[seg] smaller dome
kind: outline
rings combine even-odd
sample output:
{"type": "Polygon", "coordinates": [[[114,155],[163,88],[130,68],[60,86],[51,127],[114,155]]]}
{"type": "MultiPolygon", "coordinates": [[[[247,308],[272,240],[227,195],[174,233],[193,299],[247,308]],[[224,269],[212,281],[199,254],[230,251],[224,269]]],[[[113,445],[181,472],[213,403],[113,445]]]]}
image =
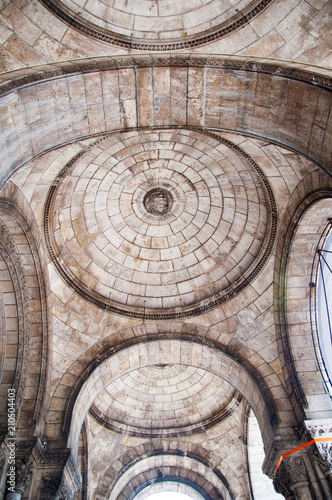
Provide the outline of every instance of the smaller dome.
{"type": "Polygon", "coordinates": [[[167,364],[140,368],[116,379],[103,390],[95,400],[90,412],[105,426],[118,432],[141,436],[168,436],[192,433],[212,425],[226,417],[237,407],[241,397],[229,384],[219,377],[202,369],[194,367],[175,364],[167,364]]]}

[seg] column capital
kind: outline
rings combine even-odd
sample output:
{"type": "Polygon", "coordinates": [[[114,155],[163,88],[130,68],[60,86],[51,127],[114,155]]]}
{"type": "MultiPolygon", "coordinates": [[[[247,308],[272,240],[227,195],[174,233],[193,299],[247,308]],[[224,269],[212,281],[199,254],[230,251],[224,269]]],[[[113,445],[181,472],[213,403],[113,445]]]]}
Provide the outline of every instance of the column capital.
{"type": "Polygon", "coordinates": [[[298,446],[299,446],[299,441],[293,437],[292,439],[275,439],[271,444],[269,448],[266,452],[265,459],[262,467],[264,474],[270,477],[274,476],[277,466],[279,459],[281,455],[298,446]]]}
{"type": "MultiPolygon", "coordinates": [[[[277,492],[283,494],[286,499],[297,498],[302,498],[302,495],[297,495],[302,489],[306,490],[309,486],[309,476],[304,458],[300,456],[290,456],[283,459],[274,478],[274,486],[277,492]]],[[[306,496],[304,498],[311,498],[306,496]]]]}

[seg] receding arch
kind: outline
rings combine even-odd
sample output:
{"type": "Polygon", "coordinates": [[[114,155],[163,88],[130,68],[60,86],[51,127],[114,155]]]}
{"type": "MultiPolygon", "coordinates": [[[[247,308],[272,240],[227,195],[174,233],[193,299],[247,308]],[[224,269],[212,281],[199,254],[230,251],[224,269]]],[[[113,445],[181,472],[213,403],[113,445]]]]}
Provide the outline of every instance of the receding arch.
{"type": "Polygon", "coordinates": [[[71,417],[71,423],[68,440],[68,447],[72,448],[73,456],[77,455],[79,437],[85,417],[95,398],[111,381],[124,374],[143,366],[151,366],[170,363],[180,363],[185,366],[195,366],[215,374],[229,383],[243,395],[251,406],[258,419],[265,444],[270,444],[270,440],[274,433],[267,402],[257,383],[249,373],[237,362],[223,352],[205,344],[186,340],[164,339],[166,340],[152,340],[131,345],[113,354],[100,363],[85,380],[81,387],[75,403],[71,417]]]}
{"type": "MultiPolygon", "coordinates": [[[[107,498],[115,487],[120,491],[141,472],[141,464],[147,464],[145,474],[145,478],[141,478],[138,490],[144,489],[146,479],[151,479],[153,482],[162,476],[157,472],[162,467],[167,467],[172,464],[176,469],[172,469],[180,478],[186,479],[191,468],[191,464],[195,464],[195,467],[201,475],[200,480],[200,484],[206,482],[202,491],[206,496],[213,490],[219,499],[219,491],[222,491],[226,498],[234,498],[234,493],[230,485],[225,476],[231,474],[231,470],[227,466],[225,470],[221,471],[219,467],[213,466],[216,462],[213,452],[208,452],[205,448],[198,444],[188,443],[181,441],[181,449],[174,449],[174,441],[164,440],[152,440],[154,441],[143,442],[127,451],[118,458],[123,466],[120,470],[118,466],[118,461],[113,463],[106,467],[95,492],[97,498],[107,498]],[[207,476],[212,479],[211,485],[202,477],[209,468],[207,476]]],[[[233,486],[238,486],[238,479],[232,477],[233,486]]],[[[128,496],[133,493],[133,488],[131,486],[126,492],[128,496]]],[[[192,480],[198,477],[196,473],[191,476],[192,480]]],[[[162,480],[166,479],[163,475],[162,480]]]]}
{"type": "Polygon", "coordinates": [[[233,496],[230,491],[226,480],[216,473],[196,457],[177,455],[173,453],[164,453],[149,456],[134,463],[121,474],[116,483],[110,486],[105,497],[109,500],[116,500],[120,498],[122,493],[126,498],[133,500],[138,492],[150,484],[161,478],[174,481],[176,479],[195,488],[209,500],[218,499],[229,500],[233,500],[233,496]],[[149,480],[145,476],[145,472],[149,472],[149,480]],[[200,480],[200,484],[196,483],[198,477],[200,480]]]}

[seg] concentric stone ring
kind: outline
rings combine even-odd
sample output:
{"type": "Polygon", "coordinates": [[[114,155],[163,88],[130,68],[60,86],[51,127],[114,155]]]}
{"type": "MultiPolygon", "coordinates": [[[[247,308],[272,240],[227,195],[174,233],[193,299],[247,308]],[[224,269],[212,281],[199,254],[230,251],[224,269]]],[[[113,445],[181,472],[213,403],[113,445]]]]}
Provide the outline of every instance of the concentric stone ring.
{"type": "Polygon", "coordinates": [[[272,248],[275,234],[275,210],[272,191],[258,166],[236,146],[216,136],[189,130],[128,131],[115,134],[99,142],[60,173],[50,191],[45,211],[45,231],[47,244],[51,257],[62,277],[84,297],[98,306],[132,317],[169,318],[194,315],[206,311],[233,296],[252,280],[262,268],[272,248]]]}

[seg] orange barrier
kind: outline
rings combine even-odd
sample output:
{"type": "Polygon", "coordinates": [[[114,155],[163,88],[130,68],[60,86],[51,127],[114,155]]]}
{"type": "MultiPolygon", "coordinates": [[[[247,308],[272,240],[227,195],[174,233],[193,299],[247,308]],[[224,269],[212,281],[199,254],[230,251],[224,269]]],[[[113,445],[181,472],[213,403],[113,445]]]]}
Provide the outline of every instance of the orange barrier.
{"type": "Polygon", "coordinates": [[[315,443],[320,442],[332,441],[332,437],[325,437],[321,438],[316,438],[311,440],[306,443],[295,448],[281,455],[279,459],[275,473],[275,475],[283,459],[284,458],[294,453],[311,445],[315,443]]]}

